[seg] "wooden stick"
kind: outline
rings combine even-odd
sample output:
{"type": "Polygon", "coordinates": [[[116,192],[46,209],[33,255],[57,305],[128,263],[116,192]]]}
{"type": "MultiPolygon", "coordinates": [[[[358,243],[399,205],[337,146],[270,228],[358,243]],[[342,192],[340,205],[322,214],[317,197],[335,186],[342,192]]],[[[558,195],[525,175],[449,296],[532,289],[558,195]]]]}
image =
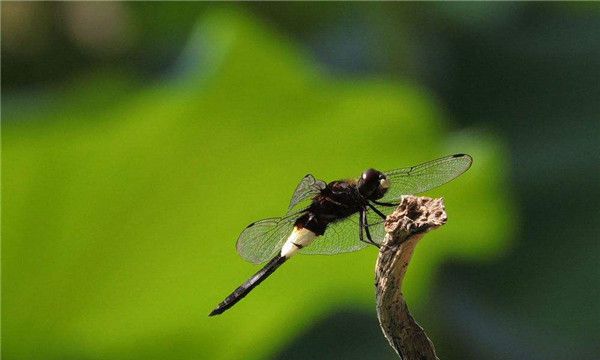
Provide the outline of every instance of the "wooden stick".
{"type": "Polygon", "coordinates": [[[386,220],[385,227],[387,234],[381,247],[376,265],[376,290],[378,319],[383,332],[390,344],[403,360],[439,360],[435,352],[434,345],[411,315],[409,311],[401,290],[402,282],[416,245],[425,233],[442,225],[446,222],[447,218],[442,198],[434,199],[425,197],[405,196],[399,206],[386,220]]]}

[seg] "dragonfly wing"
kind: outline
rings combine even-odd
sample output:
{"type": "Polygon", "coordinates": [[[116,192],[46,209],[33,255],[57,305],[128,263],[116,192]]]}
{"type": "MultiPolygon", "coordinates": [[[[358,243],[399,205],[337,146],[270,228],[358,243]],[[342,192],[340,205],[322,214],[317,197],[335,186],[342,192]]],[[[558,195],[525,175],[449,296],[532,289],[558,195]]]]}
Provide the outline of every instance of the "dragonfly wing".
{"type": "Polygon", "coordinates": [[[402,195],[421,193],[442,185],[452,180],[468,170],[472,163],[472,159],[469,155],[463,154],[456,154],[407,168],[384,172],[390,183],[390,187],[384,197],[378,201],[383,202],[396,202],[400,200],[402,195]]]}
{"type": "MultiPolygon", "coordinates": [[[[360,229],[359,220],[359,214],[357,213],[342,221],[329,225],[324,235],[317,237],[312,244],[299,251],[303,254],[316,255],[330,255],[358,251],[368,246],[369,244],[360,240],[359,233],[360,229]]],[[[377,244],[382,244],[386,234],[384,226],[384,220],[376,213],[368,208],[367,213],[367,220],[371,239],[377,244]]],[[[379,211],[386,215],[388,215],[394,211],[395,207],[380,206],[376,206],[379,211]]],[[[363,237],[367,241],[366,231],[363,237]]]]}
{"type": "Polygon", "coordinates": [[[315,196],[319,194],[327,185],[324,181],[317,179],[311,174],[307,174],[301,181],[296,188],[290,202],[288,209],[288,214],[292,213],[295,207],[306,200],[311,199],[315,196]]]}
{"type": "Polygon", "coordinates": [[[293,229],[295,221],[301,214],[295,213],[278,218],[269,218],[252,223],[245,228],[238,238],[236,246],[238,252],[241,257],[250,262],[257,264],[267,261],[274,257],[277,252],[279,252],[284,243],[291,233],[293,229]]]}
{"type": "Polygon", "coordinates": [[[302,214],[297,209],[299,205],[319,194],[326,187],[326,183],[317,179],[312,175],[308,173],[301,181],[296,188],[290,202],[287,214],[283,217],[277,218],[270,218],[255,222],[249,225],[240,235],[237,241],[237,250],[241,257],[248,261],[258,264],[271,259],[281,248],[291,233],[296,219],[302,214]]]}
{"type": "Polygon", "coordinates": [[[329,225],[323,235],[318,237],[308,246],[299,251],[303,254],[320,255],[330,255],[358,251],[369,245],[359,240],[359,215],[355,214],[343,220],[329,225]]]}

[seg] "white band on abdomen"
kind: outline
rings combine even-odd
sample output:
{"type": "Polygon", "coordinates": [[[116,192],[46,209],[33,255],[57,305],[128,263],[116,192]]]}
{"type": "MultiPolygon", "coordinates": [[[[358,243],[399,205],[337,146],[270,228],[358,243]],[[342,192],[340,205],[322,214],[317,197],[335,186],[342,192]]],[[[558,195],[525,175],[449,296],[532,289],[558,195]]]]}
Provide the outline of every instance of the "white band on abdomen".
{"type": "Polygon", "coordinates": [[[311,244],[314,239],[317,235],[311,231],[307,229],[294,227],[294,229],[286,241],[281,250],[281,256],[289,258],[295,254],[299,249],[307,246],[311,244]]]}

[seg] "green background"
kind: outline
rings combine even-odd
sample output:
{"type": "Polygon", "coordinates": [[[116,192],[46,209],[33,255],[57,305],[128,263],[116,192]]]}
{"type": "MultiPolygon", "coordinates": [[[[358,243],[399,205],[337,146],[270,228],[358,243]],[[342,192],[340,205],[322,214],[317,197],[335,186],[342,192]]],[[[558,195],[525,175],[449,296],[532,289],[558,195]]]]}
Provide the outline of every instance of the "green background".
{"type": "Polygon", "coordinates": [[[258,268],[238,257],[233,244],[243,227],[254,220],[284,213],[295,185],[308,171],[325,180],[356,176],[367,167],[386,169],[408,166],[457,152],[471,153],[475,164],[464,176],[426,195],[445,197],[449,223],[425,238],[411,263],[404,291],[414,315],[430,334],[442,358],[535,359],[594,358],[600,326],[597,220],[599,140],[600,11],[593,4],[431,3],[368,4],[268,3],[243,4],[181,3],[2,3],[2,354],[7,359],[131,359],[396,358],[377,327],[372,273],[377,249],[335,256],[302,256],[293,259],[241,303],[220,317],[207,318],[208,311],[258,268]]]}

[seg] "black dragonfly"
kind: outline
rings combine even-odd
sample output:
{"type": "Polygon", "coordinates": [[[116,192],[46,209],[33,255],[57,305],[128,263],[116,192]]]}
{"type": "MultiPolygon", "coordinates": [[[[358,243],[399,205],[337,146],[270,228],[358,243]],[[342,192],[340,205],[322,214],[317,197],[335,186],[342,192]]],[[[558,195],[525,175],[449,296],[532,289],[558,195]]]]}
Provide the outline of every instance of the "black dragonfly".
{"type": "Polygon", "coordinates": [[[456,154],[411,167],[383,172],[373,169],[368,169],[357,179],[339,180],[328,183],[316,179],[310,174],[305,176],[297,187],[291,199],[287,214],[282,217],[264,219],[250,224],[240,235],[237,241],[237,251],[244,259],[257,264],[269,261],[262,269],[235,290],[208,315],[213,316],[222,313],[234,305],[271,274],[288,259],[298,252],[305,254],[333,254],[356,251],[370,245],[380,246],[385,234],[383,224],[386,217],[399,203],[403,195],[421,193],[447,183],[468,170],[473,159],[467,154],[456,154]]]}

